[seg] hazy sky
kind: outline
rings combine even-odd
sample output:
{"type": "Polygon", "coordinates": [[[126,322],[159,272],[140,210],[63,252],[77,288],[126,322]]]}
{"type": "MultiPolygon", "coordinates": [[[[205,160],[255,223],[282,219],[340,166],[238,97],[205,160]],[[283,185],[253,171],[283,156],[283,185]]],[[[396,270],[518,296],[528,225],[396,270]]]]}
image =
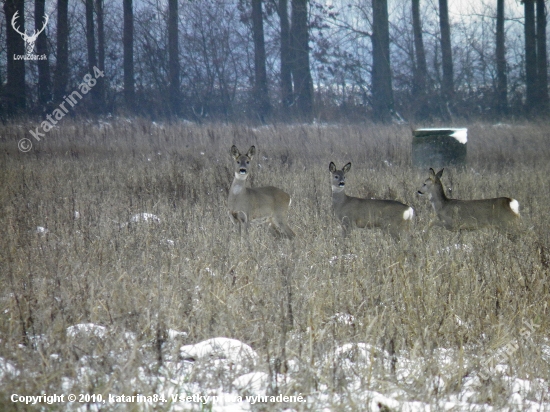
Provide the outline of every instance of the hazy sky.
{"type": "MultiPolygon", "coordinates": [[[[481,13],[489,7],[490,8],[496,10],[496,0],[448,0],[450,14],[460,14],[481,13]]],[[[519,0],[505,0],[505,13],[509,16],[517,16],[523,14],[523,6],[519,0]]],[[[434,3],[437,8],[438,0],[424,0],[428,3],[434,3]]]]}

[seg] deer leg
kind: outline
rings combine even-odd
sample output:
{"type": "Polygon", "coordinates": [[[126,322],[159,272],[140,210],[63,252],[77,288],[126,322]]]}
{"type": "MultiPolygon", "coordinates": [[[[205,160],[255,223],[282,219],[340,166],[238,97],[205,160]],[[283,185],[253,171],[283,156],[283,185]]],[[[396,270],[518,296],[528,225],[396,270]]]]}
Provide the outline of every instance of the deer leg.
{"type": "Polygon", "coordinates": [[[288,239],[293,239],[295,236],[295,234],[293,230],[285,223],[283,227],[283,231],[288,239]]]}
{"type": "Polygon", "coordinates": [[[245,227],[245,233],[248,234],[248,221],[246,213],[242,211],[237,211],[239,212],[230,212],[230,216],[232,221],[234,224],[238,224],[239,230],[239,236],[243,235],[242,234],[242,226],[244,223],[245,227]]]}
{"type": "Polygon", "coordinates": [[[342,227],[343,237],[347,237],[351,230],[351,221],[349,217],[345,216],[342,219],[341,225],[342,227]]]}
{"type": "Polygon", "coordinates": [[[239,218],[241,222],[241,224],[244,224],[245,229],[245,233],[246,237],[248,237],[249,229],[249,222],[246,213],[241,211],[240,213],[239,211],[239,218]]]}
{"type": "Polygon", "coordinates": [[[289,239],[293,239],[295,236],[295,234],[286,222],[286,218],[285,220],[284,217],[279,216],[272,219],[270,226],[271,225],[272,225],[277,229],[279,237],[280,235],[289,239]]]}
{"type": "Polygon", "coordinates": [[[272,222],[269,222],[268,226],[268,230],[270,234],[277,238],[281,236],[281,231],[280,233],[279,227],[272,222]]]}
{"type": "Polygon", "coordinates": [[[389,234],[390,234],[394,241],[400,241],[401,237],[401,232],[398,227],[392,226],[390,226],[388,232],[389,230],[389,234]]]}
{"type": "Polygon", "coordinates": [[[235,224],[240,224],[240,223],[237,217],[238,215],[238,213],[236,212],[228,211],[228,214],[232,223],[235,224]]]}

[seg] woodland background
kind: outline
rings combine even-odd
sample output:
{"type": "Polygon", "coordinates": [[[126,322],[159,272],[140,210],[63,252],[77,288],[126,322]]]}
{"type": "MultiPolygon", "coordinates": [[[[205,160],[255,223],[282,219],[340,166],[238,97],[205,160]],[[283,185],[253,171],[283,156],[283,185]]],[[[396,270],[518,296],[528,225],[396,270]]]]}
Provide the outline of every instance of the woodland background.
{"type": "Polygon", "coordinates": [[[74,115],[135,115],[150,118],[179,118],[202,122],[207,120],[269,122],[357,120],[392,121],[452,121],[456,119],[488,119],[545,117],[548,113],[547,43],[546,1],[484,0],[470,2],[442,0],[389,1],[385,0],[318,1],[312,0],[203,0],[199,1],[157,0],[86,1],[5,0],[1,11],[0,46],[1,115],[3,119],[20,116],[45,116],[97,66],[106,73],[94,90],[74,111],[74,115]],[[45,13],[50,17],[45,29],[37,38],[34,53],[47,56],[46,60],[34,61],[13,60],[12,55],[25,53],[23,37],[13,30],[11,21],[17,11],[17,27],[29,35],[43,27],[45,13]]]}

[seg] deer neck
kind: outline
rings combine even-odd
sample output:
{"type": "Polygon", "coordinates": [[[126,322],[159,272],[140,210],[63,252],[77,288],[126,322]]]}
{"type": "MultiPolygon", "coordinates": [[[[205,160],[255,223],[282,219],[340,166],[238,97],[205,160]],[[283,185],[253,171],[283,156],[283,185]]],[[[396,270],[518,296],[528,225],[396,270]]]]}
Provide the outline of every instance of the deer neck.
{"type": "Polygon", "coordinates": [[[246,192],[246,183],[247,175],[242,175],[237,172],[235,172],[235,176],[230,189],[230,196],[237,196],[242,193],[246,192]]]}
{"type": "Polygon", "coordinates": [[[443,187],[440,181],[434,185],[429,193],[429,199],[433,207],[436,212],[442,208],[449,200],[446,195],[443,187]]]}
{"type": "Polygon", "coordinates": [[[333,204],[340,204],[344,203],[348,196],[345,193],[345,191],[343,187],[342,188],[337,186],[332,186],[332,196],[333,204]]]}

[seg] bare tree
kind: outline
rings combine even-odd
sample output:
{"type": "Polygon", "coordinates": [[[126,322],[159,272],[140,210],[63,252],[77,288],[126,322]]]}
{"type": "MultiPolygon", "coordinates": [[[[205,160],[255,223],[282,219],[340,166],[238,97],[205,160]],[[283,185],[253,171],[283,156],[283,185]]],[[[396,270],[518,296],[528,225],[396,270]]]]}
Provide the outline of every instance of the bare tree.
{"type": "Polygon", "coordinates": [[[383,122],[387,122],[391,121],[391,115],[393,108],[393,98],[389,46],[389,24],[388,17],[387,0],[372,0],[373,12],[373,20],[372,41],[373,53],[372,76],[372,96],[374,115],[375,119],[383,122]]]}
{"type": "Polygon", "coordinates": [[[279,0],[278,5],[278,12],[280,20],[280,55],[281,97],[283,109],[285,117],[288,115],[288,108],[293,102],[292,74],[292,69],[291,67],[293,58],[292,55],[289,18],[288,13],[288,0],[279,0]]]}
{"type": "Polygon", "coordinates": [[[422,32],[422,25],[420,15],[420,0],[412,0],[412,16],[413,32],[415,55],[415,63],[413,66],[413,79],[412,94],[417,104],[415,104],[415,113],[416,117],[422,119],[428,116],[429,109],[427,106],[427,76],[428,72],[422,32]]]}
{"type": "Polygon", "coordinates": [[[308,0],[292,0],[291,46],[293,59],[292,66],[292,73],[294,85],[294,90],[296,102],[299,114],[302,120],[309,121],[313,120],[313,84],[310,70],[309,55],[309,39],[308,16],[308,0]]]}
{"type": "Polygon", "coordinates": [[[451,41],[448,11],[448,4],[447,0],[439,0],[439,18],[441,38],[442,70],[443,68],[442,89],[443,97],[446,104],[448,104],[452,101],[454,94],[453,65],[451,41]]]}
{"type": "Polygon", "coordinates": [[[170,86],[169,91],[171,114],[177,116],[180,112],[180,73],[179,56],[178,33],[178,0],[168,0],[168,43],[169,65],[169,82],[170,86]]]}
{"type": "Polygon", "coordinates": [[[15,55],[21,56],[25,54],[25,43],[22,37],[12,26],[12,21],[18,31],[24,33],[24,0],[6,0],[3,7],[6,20],[7,34],[6,38],[7,54],[7,82],[4,88],[4,101],[8,115],[12,115],[20,113],[26,109],[25,64],[25,61],[15,55]]]}
{"type": "Polygon", "coordinates": [[[496,38],[496,48],[495,52],[496,56],[497,83],[496,88],[496,112],[500,115],[505,115],[508,111],[507,88],[506,58],[505,55],[505,34],[504,29],[505,7],[505,0],[497,0],[496,38]]]}
{"type": "Polygon", "coordinates": [[[133,107],[135,103],[134,66],[133,50],[134,44],[134,26],[133,7],[132,0],[123,0],[123,13],[124,25],[123,38],[124,60],[123,64],[124,74],[124,91],[125,103],[127,108],[133,107]]]}
{"type": "Polygon", "coordinates": [[[412,16],[413,30],[415,53],[416,61],[414,67],[414,72],[413,76],[414,80],[413,87],[413,94],[416,95],[425,93],[426,85],[427,65],[422,32],[422,25],[420,17],[420,12],[419,8],[420,0],[412,0],[412,16]]]}
{"type": "Polygon", "coordinates": [[[265,120],[265,116],[269,114],[270,108],[268,90],[266,66],[266,56],[263,25],[262,0],[252,0],[252,26],[254,46],[255,73],[254,84],[254,100],[258,116],[263,123],[265,120]]]}
{"type": "Polygon", "coordinates": [[[537,55],[537,88],[539,95],[538,103],[537,105],[539,113],[546,113],[548,110],[549,99],[548,88],[547,61],[546,40],[546,29],[547,23],[545,1],[543,0],[536,0],[536,33],[537,55]]]}
{"type": "Polygon", "coordinates": [[[57,9],[57,50],[56,63],[54,75],[54,98],[55,102],[59,102],[63,100],[67,88],[69,68],[68,59],[68,40],[69,36],[68,13],[68,0],[58,0],[57,9]]]}
{"type": "MultiPolygon", "coordinates": [[[[49,57],[46,32],[44,31],[37,37],[36,44],[36,51],[38,55],[47,57],[44,59],[40,59],[37,61],[38,71],[38,102],[42,109],[44,110],[51,99],[51,87],[49,61],[49,57]]],[[[35,32],[37,32],[44,26],[45,12],[45,0],[35,0],[35,32]]]]}
{"type": "Polygon", "coordinates": [[[85,3],[86,25],[86,42],[87,46],[88,66],[88,72],[91,73],[93,72],[93,67],[97,66],[97,59],[96,50],[95,35],[94,12],[94,0],[86,0],[85,3]]]}
{"type": "Polygon", "coordinates": [[[205,8],[202,2],[188,3],[182,13],[182,19],[187,23],[179,28],[182,34],[181,55],[186,64],[185,76],[182,80],[186,93],[186,106],[190,108],[197,120],[207,117],[219,116],[229,119],[237,113],[245,113],[245,106],[250,104],[250,95],[241,91],[249,90],[254,76],[253,53],[253,44],[249,27],[243,24],[243,17],[250,16],[250,11],[246,12],[235,2],[228,2],[224,0],[212,0],[213,7],[205,8]],[[235,111],[236,105],[243,105],[235,111]]]}
{"type": "MultiPolygon", "coordinates": [[[[104,72],[105,68],[105,45],[104,22],[104,13],[103,0],[96,0],[97,29],[98,45],[98,67],[100,71],[104,72]]],[[[97,109],[101,112],[105,109],[105,76],[101,76],[97,77],[96,94],[98,105],[97,109]]],[[[95,73],[95,68],[94,71],[90,72],[91,74],[95,73]]]]}
{"type": "MultiPolygon", "coordinates": [[[[96,51],[95,30],[94,7],[94,0],[85,0],[86,31],[88,73],[93,73],[95,67],[97,67],[97,56],[96,51]]],[[[90,91],[91,103],[91,108],[95,113],[100,107],[98,99],[98,91],[96,87],[90,91]]]]}
{"type": "Polygon", "coordinates": [[[526,100],[527,110],[531,112],[536,109],[537,99],[537,66],[536,43],[535,15],[534,0],[524,0],[525,28],[525,66],[526,100]]]}

